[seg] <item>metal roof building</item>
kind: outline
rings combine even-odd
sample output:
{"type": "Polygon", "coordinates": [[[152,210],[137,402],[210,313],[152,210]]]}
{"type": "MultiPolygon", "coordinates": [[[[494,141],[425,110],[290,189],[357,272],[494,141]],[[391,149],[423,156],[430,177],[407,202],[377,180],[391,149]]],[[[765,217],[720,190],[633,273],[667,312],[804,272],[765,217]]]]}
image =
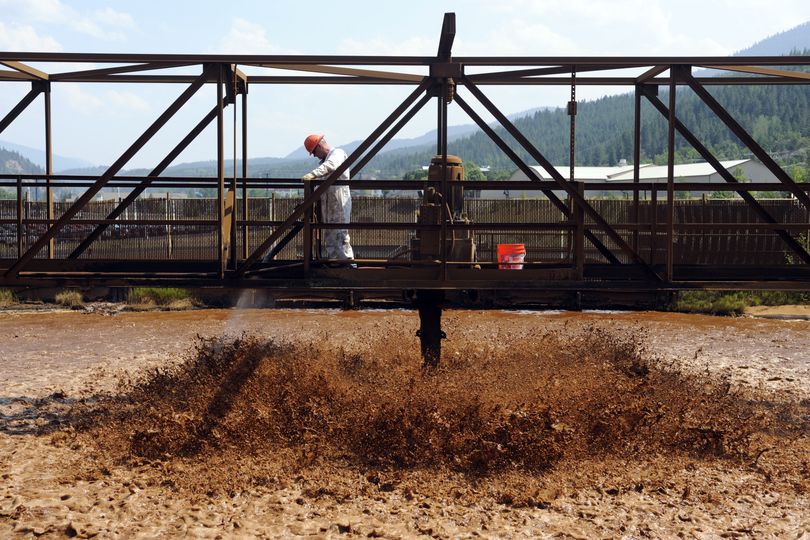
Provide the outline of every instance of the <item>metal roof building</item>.
{"type": "MultiPolygon", "coordinates": [[[[615,166],[577,166],[574,171],[575,181],[590,182],[632,182],[634,178],[634,166],[622,164],[615,166]]],[[[754,159],[720,161],[721,165],[741,181],[764,182],[778,182],[777,178],[760,162],[754,159]]],[[[679,164],[674,166],[674,182],[698,182],[725,183],[725,181],[710,163],[700,162],[701,163],[679,164]]],[[[481,194],[482,198],[503,199],[516,199],[545,198],[539,190],[513,190],[492,190],[481,194]]],[[[666,183],[668,178],[667,165],[641,164],[639,168],[639,180],[645,182],[666,183]]],[[[543,168],[538,165],[530,168],[535,171],[541,180],[553,180],[552,176],[543,168]]],[[[527,175],[518,169],[508,180],[513,181],[529,181],[527,175]]],[[[555,166],[556,170],[565,178],[569,178],[570,170],[568,166],[555,166]]],[[[601,193],[590,191],[591,196],[601,193]]]]}

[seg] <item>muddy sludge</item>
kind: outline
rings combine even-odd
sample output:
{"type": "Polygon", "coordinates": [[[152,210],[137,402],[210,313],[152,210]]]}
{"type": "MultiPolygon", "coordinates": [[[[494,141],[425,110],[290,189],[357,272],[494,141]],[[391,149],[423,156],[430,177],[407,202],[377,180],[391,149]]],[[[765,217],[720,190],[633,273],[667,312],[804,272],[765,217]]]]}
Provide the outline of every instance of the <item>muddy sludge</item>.
{"type": "MultiPolygon", "coordinates": [[[[484,346],[477,344],[447,348],[443,368],[426,374],[412,352],[412,339],[397,335],[355,354],[319,343],[283,343],[252,338],[201,340],[183,364],[151,372],[94,403],[75,407],[69,424],[77,445],[91,453],[99,464],[87,462],[84,472],[113,467],[152,468],[164,484],[206,493],[258,486],[292,477],[304,470],[342,470],[333,480],[357,472],[380,490],[392,474],[434,475],[438,473],[471,480],[551,475],[568,470],[577,475],[587,469],[609,474],[604,463],[677,462],[681,460],[721,460],[729,466],[753,468],[802,490],[808,490],[808,409],[806,404],[780,402],[776,397],[753,391],[732,391],[724,380],[683,373],[645,351],[641,338],[589,328],[573,336],[566,333],[533,334],[484,346]]],[[[323,495],[336,490],[325,473],[317,484],[323,495]]]]}

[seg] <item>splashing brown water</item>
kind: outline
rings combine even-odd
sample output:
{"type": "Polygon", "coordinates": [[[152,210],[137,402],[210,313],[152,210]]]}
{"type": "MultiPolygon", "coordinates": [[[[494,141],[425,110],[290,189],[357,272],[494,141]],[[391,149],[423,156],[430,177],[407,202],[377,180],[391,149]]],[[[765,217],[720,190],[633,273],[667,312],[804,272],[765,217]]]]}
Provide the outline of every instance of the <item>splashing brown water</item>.
{"type": "Polygon", "coordinates": [[[252,338],[200,340],[195,353],[177,367],[153,371],[141,381],[125,385],[119,393],[77,411],[74,422],[89,442],[111,463],[159,463],[170,477],[172,470],[186,470],[178,484],[199,484],[213,490],[262,481],[283,464],[341,464],[361,470],[442,470],[480,477],[517,472],[537,473],[582,460],[623,458],[634,459],[670,454],[752,463],[778,439],[797,440],[807,435],[807,410],[796,404],[779,403],[753,394],[730,393],[726,382],[682,373],[652,357],[635,337],[621,338],[594,327],[574,336],[553,332],[496,349],[470,346],[456,350],[436,372],[423,372],[413,357],[396,352],[409,349],[395,337],[357,354],[322,345],[281,343],[252,338]]]}

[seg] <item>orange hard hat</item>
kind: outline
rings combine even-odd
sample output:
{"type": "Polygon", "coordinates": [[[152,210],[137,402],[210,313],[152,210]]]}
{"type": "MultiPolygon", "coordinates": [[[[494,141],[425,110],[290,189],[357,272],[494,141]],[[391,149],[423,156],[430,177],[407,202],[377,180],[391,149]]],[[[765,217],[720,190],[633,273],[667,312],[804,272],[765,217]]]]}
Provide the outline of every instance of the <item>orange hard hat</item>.
{"type": "Polygon", "coordinates": [[[321,141],[324,137],[324,135],[311,134],[306,137],[304,142],[304,146],[307,151],[311,156],[315,148],[321,141]]]}

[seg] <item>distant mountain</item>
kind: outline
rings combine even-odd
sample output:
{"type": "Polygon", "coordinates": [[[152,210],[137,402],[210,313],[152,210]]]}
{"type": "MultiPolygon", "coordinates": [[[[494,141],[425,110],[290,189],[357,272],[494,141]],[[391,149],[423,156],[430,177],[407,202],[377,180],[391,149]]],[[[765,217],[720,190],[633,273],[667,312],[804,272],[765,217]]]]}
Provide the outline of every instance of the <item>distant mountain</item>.
{"type": "Polygon", "coordinates": [[[734,54],[734,56],[775,56],[788,54],[792,51],[801,50],[810,50],[810,20],[784,32],[778,33],[762,40],[749,47],[734,54]]]}
{"type": "MultiPolygon", "coordinates": [[[[394,138],[385,146],[381,153],[383,153],[410,147],[416,147],[435,143],[437,139],[437,131],[435,128],[420,136],[412,138],[394,138]]],[[[448,142],[455,140],[473,133],[479,130],[477,124],[467,124],[448,126],[448,142]]],[[[512,120],[532,115],[539,110],[544,110],[554,108],[552,107],[539,107],[507,115],[512,120]]],[[[310,158],[303,147],[300,147],[283,158],[300,160],[310,158]]],[[[344,144],[338,145],[348,153],[350,153],[358,147],[363,141],[359,140],[344,144]]]]}
{"type": "Polygon", "coordinates": [[[0,173],[7,174],[43,174],[44,170],[40,167],[16,151],[6,149],[0,147],[0,173]]]}
{"type": "MultiPolygon", "coordinates": [[[[398,138],[393,139],[385,146],[384,151],[389,151],[401,148],[413,146],[420,146],[436,140],[436,130],[432,130],[416,138],[398,138]]],[[[448,141],[456,139],[473,132],[479,128],[473,124],[466,124],[457,126],[448,126],[448,141]]],[[[310,156],[302,146],[287,155],[284,159],[291,160],[306,159],[310,156]]],[[[354,151],[363,141],[357,140],[349,143],[338,145],[348,153],[354,151]]]]}
{"type": "MultiPolygon", "coordinates": [[[[44,150],[39,149],[0,140],[0,148],[14,151],[40,167],[44,170],[46,158],[44,150]]],[[[70,169],[89,167],[94,166],[91,162],[82,159],[62,156],[58,154],[53,154],[53,166],[54,172],[63,173],[70,169]]]]}

